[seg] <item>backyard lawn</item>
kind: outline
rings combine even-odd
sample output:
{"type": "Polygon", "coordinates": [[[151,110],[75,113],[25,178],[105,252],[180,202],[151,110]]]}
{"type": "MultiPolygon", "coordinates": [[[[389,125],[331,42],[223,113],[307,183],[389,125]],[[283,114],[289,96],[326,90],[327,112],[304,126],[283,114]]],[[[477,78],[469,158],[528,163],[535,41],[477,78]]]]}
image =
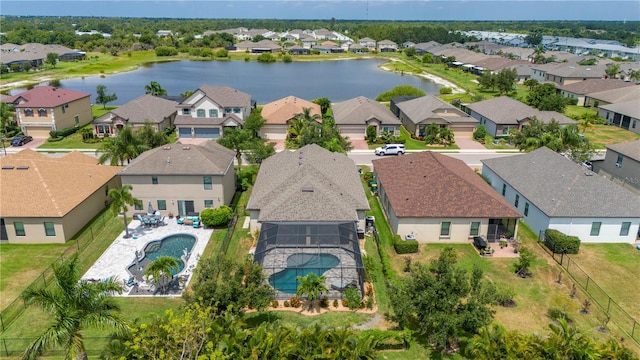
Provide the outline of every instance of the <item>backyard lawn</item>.
{"type": "Polygon", "coordinates": [[[590,142],[594,144],[597,149],[604,149],[607,145],[638,140],[640,139],[640,135],[618,127],[609,125],[594,125],[594,128],[584,132],[585,136],[590,142]]]}

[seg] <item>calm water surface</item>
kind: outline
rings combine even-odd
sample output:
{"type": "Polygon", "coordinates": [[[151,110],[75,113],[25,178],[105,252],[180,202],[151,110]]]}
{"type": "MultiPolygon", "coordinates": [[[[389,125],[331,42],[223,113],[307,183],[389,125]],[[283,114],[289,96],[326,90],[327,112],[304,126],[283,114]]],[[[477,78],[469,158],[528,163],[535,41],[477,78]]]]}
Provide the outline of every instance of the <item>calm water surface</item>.
{"type": "MultiPolygon", "coordinates": [[[[60,87],[90,93],[94,103],[97,85],[106,85],[108,94],[116,93],[118,99],[108,105],[122,105],[144,94],[144,87],[152,81],[157,81],[171,95],[178,95],[189,90],[194,90],[203,85],[222,86],[229,86],[250,94],[258,104],[264,104],[291,95],[309,100],[325,96],[334,102],[344,101],[358,96],[364,96],[374,99],[381,93],[399,85],[407,84],[421,89],[428,94],[437,94],[440,86],[428,80],[414,76],[392,73],[376,68],[383,60],[342,60],[336,61],[277,63],[266,64],[255,62],[231,61],[183,61],[148,64],[134,71],[112,75],[100,76],[61,80],[60,87]]],[[[12,93],[23,91],[15,89],[12,93]]]]}

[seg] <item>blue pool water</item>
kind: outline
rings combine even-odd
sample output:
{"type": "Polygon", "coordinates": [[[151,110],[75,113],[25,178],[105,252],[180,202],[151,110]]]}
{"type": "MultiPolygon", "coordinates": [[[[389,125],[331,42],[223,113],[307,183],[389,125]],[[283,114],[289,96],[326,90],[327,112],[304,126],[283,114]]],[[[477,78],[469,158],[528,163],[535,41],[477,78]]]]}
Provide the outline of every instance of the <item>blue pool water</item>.
{"type": "Polygon", "coordinates": [[[300,253],[291,255],[287,259],[287,268],[279,272],[272,274],[269,278],[269,284],[279,291],[289,294],[296,294],[298,283],[296,279],[297,276],[305,276],[310,273],[314,273],[319,276],[338,265],[340,261],[337,257],[331,254],[309,254],[300,253]]]}
{"type": "MultiPolygon", "coordinates": [[[[162,256],[171,256],[180,259],[182,255],[183,257],[185,250],[190,253],[197,239],[193,236],[188,234],[174,234],[166,237],[158,241],[154,241],[150,242],[146,245],[144,250],[145,254],[145,258],[140,262],[145,262],[144,259],[147,259],[151,262],[162,256]]],[[[179,269],[176,271],[172,271],[172,275],[179,273],[184,269],[184,263],[179,260],[179,269]]]]}

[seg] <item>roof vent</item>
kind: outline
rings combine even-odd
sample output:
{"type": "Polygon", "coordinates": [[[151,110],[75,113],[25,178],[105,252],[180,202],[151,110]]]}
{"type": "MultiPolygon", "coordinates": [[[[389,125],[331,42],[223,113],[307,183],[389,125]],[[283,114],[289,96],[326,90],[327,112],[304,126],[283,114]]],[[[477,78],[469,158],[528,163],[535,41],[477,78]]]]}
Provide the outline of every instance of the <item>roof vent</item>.
{"type": "Polygon", "coordinates": [[[190,146],[184,146],[183,145],[182,150],[190,150],[190,146]]]}
{"type": "Polygon", "coordinates": [[[595,174],[592,172],[585,172],[584,175],[587,176],[592,176],[595,174]]]}
{"type": "Polygon", "coordinates": [[[29,166],[17,166],[16,169],[19,170],[28,170],[29,168],[29,166]]]}
{"type": "Polygon", "coordinates": [[[166,162],[169,163],[171,162],[170,157],[167,157],[167,158],[166,162]]]}
{"type": "Polygon", "coordinates": [[[165,146],[161,149],[166,150],[170,150],[171,148],[171,146],[165,146]]]}
{"type": "Polygon", "coordinates": [[[14,166],[10,165],[5,165],[7,166],[2,166],[2,170],[13,170],[14,168],[14,166]]]}
{"type": "Polygon", "coordinates": [[[305,186],[301,188],[302,192],[314,192],[314,188],[310,186],[305,186]]]}

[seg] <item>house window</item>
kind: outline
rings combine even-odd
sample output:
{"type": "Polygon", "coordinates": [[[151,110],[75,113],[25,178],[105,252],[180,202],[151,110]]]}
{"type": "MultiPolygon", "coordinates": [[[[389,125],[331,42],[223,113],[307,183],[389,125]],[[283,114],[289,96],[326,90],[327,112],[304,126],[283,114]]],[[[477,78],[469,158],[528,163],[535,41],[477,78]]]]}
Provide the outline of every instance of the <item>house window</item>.
{"type": "Polygon", "coordinates": [[[183,109],[182,110],[182,114],[185,115],[190,115],[190,109],[186,108],[185,108],[183,109]]]}
{"type": "Polygon", "coordinates": [[[204,200],[204,207],[207,208],[213,208],[213,200],[204,200]]]}
{"type": "Polygon", "coordinates": [[[75,117],[74,115],[74,120],[75,126],[78,126],[79,124],[79,117],[77,114],[75,117]]]}
{"type": "Polygon", "coordinates": [[[24,112],[26,117],[33,117],[33,110],[31,109],[25,109],[24,112]]]}
{"type": "Polygon", "coordinates": [[[395,133],[395,127],[391,126],[383,126],[382,129],[383,132],[394,133],[395,133]]]}
{"type": "Polygon", "coordinates": [[[525,203],[524,214],[526,216],[528,216],[529,208],[529,203],[525,203]]]}
{"type": "Polygon", "coordinates": [[[66,108],[68,107],[68,104],[65,104],[61,106],[62,115],[63,114],[67,113],[66,112],[66,108]]]}
{"type": "Polygon", "coordinates": [[[506,184],[503,184],[502,191],[502,196],[505,196],[506,192],[506,184]]]}
{"type": "Polygon", "coordinates": [[[618,154],[616,163],[616,167],[617,167],[621,168],[623,163],[623,156],[622,154],[618,154]]]}
{"type": "Polygon", "coordinates": [[[636,120],[633,120],[632,124],[632,128],[635,129],[636,127],[636,120]]]}
{"type": "Polygon", "coordinates": [[[519,195],[516,195],[514,205],[517,209],[518,208],[519,202],[519,195]]]}
{"type": "Polygon", "coordinates": [[[152,176],[152,184],[156,185],[158,184],[158,180],[157,176],[152,176]]]}
{"type": "Polygon", "coordinates": [[[197,112],[197,117],[201,118],[204,117],[205,117],[205,110],[203,109],[198,109],[197,112]]]}
{"type": "Polygon", "coordinates": [[[619,235],[622,236],[628,236],[630,227],[631,226],[631,222],[622,222],[620,233],[619,235]]]}
{"type": "Polygon", "coordinates": [[[224,111],[226,113],[228,114],[233,112],[231,111],[234,109],[230,108],[225,108],[224,111]]]}
{"type": "Polygon", "coordinates": [[[211,176],[204,176],[203,179],[204,190],[211,190],[212,188],[212,180],[211,176]]]}
{"type": "Polygon", "coordinates": [[[601,225],[603,223],[599,222],[592,222],[592,228],[591,226],[590,236],[599,236],[601,225]]]}
{"type": "Polygon", "coordinates": [[[212,118],[217,118],[218,116],[218,110],[216,109],[210,109],[209,112],[209,117],[212,118]]]}
{"type": "Polygon", "coordinates": [[[471,225],[470,236],[475,236],[479,235],[480,222],[471,222],[471,225]]]}
{"type": "Polygon", "coordinates": [[[234,108],[233,110],[233,114],[234,113],[238,114],[241,113],[241,108],[234,108]]]}
{"type": "Polygon", "coordinates": [[[105,195],[108,196],[109,192],[109,187],[107,186],[109,185],[105,186],[105,195]]]}
{"type": "Polygon", "coordinates": [[[441,230],[440,235],[443,236],[449,236],[450,234],[450,228],[451,222],[442,222],[441,225],[441,230]]]}
{"type": "Polygon", "coordinates": [[[52,222],[44,222],[44,224],[45,232],[46,236],[56,236],[55,232],[54,223],[52,222]]]}
{"type": "Polygon", "coordinates": [[[143,210],[143,202],[140,200],[136,201],[135,201],[134,205],[134,209],[137,210],[143,210]]]}
{"type": "Polygon", "coordinates": [[[47,115],[47,111],[44,109],[42,108],[38,110],[38,113],[40,117],[46,117],[47,115]]]}
{"type": "Polygon", "coordinates": [[[16,236],[25,236],[26,234],[23,222],[14,222],[14,225],[16,236]]]}
{"type": "Polygon", "coordinates": [[[166,200],[157,200],[157,204],[158,210],[166,210],[166,200]]]}

